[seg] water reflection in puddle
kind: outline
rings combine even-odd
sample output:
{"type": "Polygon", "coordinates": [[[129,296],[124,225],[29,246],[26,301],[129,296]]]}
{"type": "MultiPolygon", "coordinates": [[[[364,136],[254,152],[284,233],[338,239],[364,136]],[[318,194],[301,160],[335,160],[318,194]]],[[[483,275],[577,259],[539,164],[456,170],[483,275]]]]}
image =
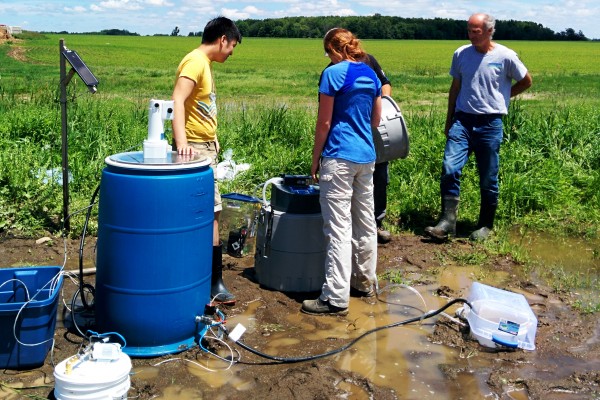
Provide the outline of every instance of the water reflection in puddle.
{"type": "MultiPolygon", "coordinates": [[[[380,330],[368,335],[346,350],[332,356],[338,368],[352,372],[367,379],[377,386],[393,389],[399,398],[449,400],[457,398],[478,399],[493,396],[486,382],[491,366],[472,358],[468,364],[471,368],[450,379],[440,366],[447,365],[465,364],[460,349],[429,342],[428,337],[433,331],[437,321],[442,315],[417,323],[380,330]]],[[[255,312],[263,304],[258,300],[249,304],[245,313],[233,317],[228,320],[228,326],[233,329],[239,322],[247,328],[247,334],[261,334],[265,336],[264,353],[276,356],[287,357],[290,346],[297,347],[299,343],[311,341],[325,341],[333,338],[352,339],[375,328],[400,322],[439,308],[449,300],[433,294],[442,285],[448,286],[457,297],[466,297],[471,284],[478,274],[477,267],[459,267],[440,272],[435,283],[418,286],[418,294],[409,288],[391,285],[380,293],[379,301],[370,305],[362,299],[351,298],[349,315],[344,318],[308,316],[299,312],[287,316],[287,324],[293,327],[294,335],[275,326],[265,328],[256,326],[255,312]]],[[[241,393],[252,388],[255,383],[240,378],[236,373],[249,366],[237,364],[227,370],[223,370],[223,361],[203,360],[205,369],[190,363],[185,364],[188,371],[212,388],[219,388],[229,384],[241,393]],[[209,369],[220,370],[211,373],[209,369]]],[[[369,393],[351,382],[338,382],[338,387],[348,393],[348,399],[360,400],[369,398],[369,393]]],[[[194,392],[187,393],[180,387],[173,386],[166,389],[162,398],[182,399],[194,398],[194,392]]],[[[526,399],[527,394],[514,387],[507,398],[526,399]]],[[[490,274],[489,280],[497,282],[507,278],[502,272],[490,274]]],[[[457,306],[448,309],[447,313],[452,315],[457,306]]],[[[153,373],[153,371],[140,371],[139,373],[153,373]]],[[[334,343],[330,349],[338,348],[334,343]]]]}
{"type": "MultiPolygon", "coordinates": [[[[371,380],[374,384],[394,389],[400,398],[439,399],[452,399],[456,397],[438,365],[455,362],[458,355],[456,349],[431,343],[427,338],[434,328],[435,318],[423,322],[379,331],[367,337],[356,344],[351,352],[343,352],[338,359],[338,367],[355,372],[371,380]]],[[[419,292],[422,298],[407,289],[397,288],[391,293],[384,292],[381,297],[386,303],[379,303],[375,306],[369,306],[357,300],[352,303],[350,308],[360,315],[356,322],[357,331],[355,335],[379,326],[391,324],[420,315],[424,312],[441,307],[447,300],[432,295],[438,284],[427,286],[419,286],[419,292]]],[[[460,395],[466,398],[477,398],[481,397],[480,381],[475,379],[471,382],[464,381],[460,385],[460,395]]],[[[455,279],[462,280],[467,288],[470,284],[470,280],[463,276],[454,275],[455,279]]]]}
{"type": "MultiPolygon", "coordinates": [[[[449,399],[454,398],[438,365],[451,362],[457,357],[457,350],[429,342],[427,336],[434,330],[435,318],[420,323],[381,330],[366,336],[347,350],[333,356],[339,368],[353,372],[370,380],[376,385],[394,389],[400,398],[441,399],[449,399]]],[[[420,286],[417,294],[408,288],[398,287],[381,292],[379,302],[369,304],[363,300],[351,298],[349,315],[345,318],[321,317],[314,317],[299,313],[290,314],[287,318],[288,323],[298,328],[298,334],[290,339],[289,332],[269,332],[265,353],[285,357],[288,347],[306,341],[324,341],[332,338],[353,339],[368,331],[381,326],[392,324],[420,315],[424,312],[441,307],[448,300],[437,297],[432,294],[437,284],[426,286],[420,286]],[[323,324],[327,324],[327,329],[323,329],[323,324]]],[[[342,382],[338,386],[351,394],[350,398],[359,400],[369,398],[365,391],[349,382],[342,382]]],[[[248,312],[232,318],[228,322],[232,327],[239,323],[252,325],[255,306],[249,308],[248,312]]],[[[467,289],[470,283],[468,277],[455,275],[444,279],[451,280],[454,287],[458,281],[467,289]]],[[[475,395],[469,398],[476,398],[480,396],[479,382],[476,382],[473,389],[461,387],[462,394],[472,391],[475,395]]],[[[471,270],[465,269],[465,274],[471,270]]]]}
{"type": "Polygon", "coordinates": [[[562,266],[566,270],[572,272],[589,273],[597,275],[600,274],[600,239],[594,239],[594,240],[570,237],[564,237],[538,232],[524,231],[516,229],[511,232],[510,239],[512,243],[519,246],[534,260],[546,265],[553,265],[562,266]]]}
{"type": "Polygon", "coordinates": [[[600,283],[600,239],[589,239],[570,237],[564,237],[538,232],[532,232],[521,229],[516,229],[511,232],[510,240],[513,244],[519,246],[531,259],[535,264],[541,266],[540,275],[549,274],[548,278],[552,285],[562,285],[564,280],[570,290],[576,291],[583,305],[588,304],[593,305],[597,304],[597,287],[600,283]]]}
{"type": "Polygon", "coordinates": [[[155,399],[183,400],[196,400],[202,398],[202,394],[199,390],[187,388],[184,388],[180,386],[168,386],[164,391],[163,395],[159,397],[155,397],[155,399]]]}

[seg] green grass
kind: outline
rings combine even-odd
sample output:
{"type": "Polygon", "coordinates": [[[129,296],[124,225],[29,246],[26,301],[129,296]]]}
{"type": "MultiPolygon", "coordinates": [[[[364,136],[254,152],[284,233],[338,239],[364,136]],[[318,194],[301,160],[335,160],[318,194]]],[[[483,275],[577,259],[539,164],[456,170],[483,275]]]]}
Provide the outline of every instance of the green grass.
{"type": "MultiPolygon", "coordinates": [[[[97,183],[107,155],[140,147],[147,130],[147,105],[149,98],[169,98],[174,81],[174,72],[181,57],[200,43],[197,37],[130,37],[79,35],[38,35],[22,42],[0,46],[0,123],[2,202],[0,229],[34,230],[48,227],[51,220],[59,227],[60,190],[51,184],[41,185],[36,172],[60,166],[60,109],[57,101],[59,72],[58,39],[64,38],[66,46],[77,51],[100,81],[97,94],[91,95],[76,76],[69,85],[68,109],[70,165],[75,178],[71,188],[76,206],[83,207],[97,183]],[[6,55],[18,47],[26,61],[18,61],[6,55]],[[46,201],[35,200],[38,191],[46,201]]],[[[534,87],[514,103],[510,114],[506,119],[506,142],[502,148],[500,224],[525,224],[542,228],[570,230],[579,234],[598,234],[600,180],[600,148],[598,144],[600,128],[600,66],[595,62],[600,54],[599,43],[529,42],[509,42],[529,67],[534,77],[534,87]]],[[[226,63],[214,65],[218,88],[220,121],[219,136],[223,148],[233,148],[235,161],[251,163],[253,167],[235,182],[224,184],[226,190],[248,192],[267,179],[281,173],[308,173],[317,99],[316,89],[319,73],[326,63],[320,39],[266,39],[246,38],[226,63]]],[[[403,110],[410,131],[411,149],[409,158],[391,163],[389,206],[390,220],[402,218],[401,228],[416,231],[437,215],[439,204],[438,178],[444,142],[443,129],[449,81],[448,70],[451,54],[463,41],[376,41],[363,41],[366,49],[377,56],[392,81],[395,99],[403,110]]],[[[477,173],[471,163],[464,172],[461,216],[471,223],[478,209],[477,173]]]]}
{"type": "MultiPolygon", "coordinates": [[[[55,82],[58,75],[58,40],[63,38],[67,47],[77,51],[100,80],[99,91],[114,93],[134,99],[169,96],[172,89],[174,72],[180,59],[189,51],[199,45],[199,37],[136,37],[80,35],[45,35],[17,44],[25,49],[28,63],[16,72],[16,79],[21,80],[31,71],[36,77],[55,82]]],[[[320,71],[328,62],[323,53],[321,39],[285,39],[245,38],[226,63],[215,65],[219,93],[229,101],[291,101],[304,103],[315,98],[316,84],[320,71]]],[[[503,43],[517,51],[534,76],[534,85],[529,96],[542,96],[542,101],[535,101],[549,107],[574,100],[599,104],[600,68],[596,61],[600,55],[600,44],[595,42],[538,42],[512,41],[503,43]]],[[[399,102],[408,101],[426,106],[433,104],[444,106],[450,79],[447,73],[452,53],[463,41],[429,41],[365,40],[363,44],[366,50],[376,55],[394,85],[395,97],[399,102]]]]}

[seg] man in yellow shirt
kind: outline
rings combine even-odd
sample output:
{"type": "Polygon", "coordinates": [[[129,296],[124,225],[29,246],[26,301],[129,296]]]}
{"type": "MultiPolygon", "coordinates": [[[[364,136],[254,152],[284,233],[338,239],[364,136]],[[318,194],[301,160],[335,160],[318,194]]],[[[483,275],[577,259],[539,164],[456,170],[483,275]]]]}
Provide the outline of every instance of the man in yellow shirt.
{"type": "MultiPolygon", "coordinates": [[[[208,22],[203,32],[201,45],[186,55],[178,66],[175,86],[172,96],[174,103],[173,136],[174,145],[179,155],[190,155],[197,154],[209,158],[214,172],[218,162],[219,144],[216,133],[217,123],[216,92],[212,71],[212,61],[223,63],[231,56],[236,45],[242,41],[242,37],[234,22],[224,17],[217,17],[208,22]]],[[[213,227],[213,247],[211,293],[211,298],[220,303],[231,304],[235,303],[235,296],[227,290],[222,281],[222,244],[219,238],[219,214],[222,209],[221,198],[215,176],[214,222],[213,227]]]]}

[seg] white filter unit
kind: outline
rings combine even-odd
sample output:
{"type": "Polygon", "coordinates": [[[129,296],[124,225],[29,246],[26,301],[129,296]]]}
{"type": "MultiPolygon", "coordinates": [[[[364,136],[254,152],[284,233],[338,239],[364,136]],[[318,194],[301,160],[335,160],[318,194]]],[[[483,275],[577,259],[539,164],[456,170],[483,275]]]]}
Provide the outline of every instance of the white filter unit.
{"type": "Polygon", "coordinates": [[[112,349],[104,344],[100,352],[105,354],[99,356],[99,349],[95,349],[93,354],[89,354],[80,358],[72,357],[63,361],[56,366],[54,372],[55,384],[54,395],[57,400],[107,400],[128,399],[127,394],[130,388],[130,373],[132,366],[129,356],[119,349],[112,349]],[[95,359],[94,357],[106,357],[102,359],[95,359]]]}
{"type": "Polygon", "coordinates": [[[485,285],[474,281],[471,287],[470,293],[467,299],[473,306],[472,310],[466,305],[464,314],[469,324],[472,337],[485,347],[499,347],[520,348],[526,350],[535,350],[535,339],[537,327],[537,319],[523,295],[485,285]]]}

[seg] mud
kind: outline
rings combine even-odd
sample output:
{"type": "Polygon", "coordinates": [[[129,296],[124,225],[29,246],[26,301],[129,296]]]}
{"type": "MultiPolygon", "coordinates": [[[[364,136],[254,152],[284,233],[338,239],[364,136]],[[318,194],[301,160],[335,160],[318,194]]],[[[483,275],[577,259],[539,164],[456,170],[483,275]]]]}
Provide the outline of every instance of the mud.
{"type": "MultiPolygon", "coordinates": [[[[134,360],[129,398],[144,399],[162,398],[169,399],[338,399],[600,399],[600,323],[597,315],[581,315],[570,307],[573,297],[555,292],[522,273],[522,267],[508,256],[485,257],[470,265],[459,265],[455,260],[464,259],[473,251],[472,243],[460,240],[441,245],[427,242],[415,235],[403,234],[394,237],[391,243],[379,246],[378,276],[390,271],[400,271],[420,293],[443,304],[451,298],[466,297],[472,280],[524,294],[538,319],[536,349],[532,351],[486,348],[470,338],[468,329],[447,318],[434,318],[420,326],[398,327],[376,338],[404,340],[397,330],[413,329],[421,340],[420,350],[410,350],[396,356],[396,365],[408,365],[403,384],[389,382],[382,378],[386,371],[377,370],[377,375],[370,375],[359,368],[350,368],[340,359],[357,356],[359,364],[380,363],[385,355],[378,352],[375,360],[358,345],[338,354],[316,360],[284,364],[257,356],[233,344],[234,354],[241,356],[240,361],[227,370],[228,363],[209,357],[197,348],[175,355],[134,360]],[[416,389],[412,382],[428,380],[426,390],[416,389]],[[219,371],[208,372],[194,365],[192,361],[219,371]],[[419,365],[426,365],[430,371],[419,370],[419,365]],[[424,378],[430,372],[434,378],[424,378]]],[[[242,342],[263,352],[284,357],[301,357],[326,352],[344,345],[362,333],[360,311],[383,307],[381,300],[388,282],[381,280],[382,294],[379,304],[364,304],[353,298],[348,317],[310,316],[299,313],[301,300],[316,297],[317,293],[283,293],[262,288],[253,278],[252,259],[225,257],[224,281],[238,299],[236,306],[222,309],[230,321],[245,321],[248,327],[242,342]]],[[[65,328],[69,323],[57,324],[54,349],[42,367],[25,371],[4,370],[0,376],[0,398],[53,398],[53,365],[75,354],[82,342],[81,337],[65,328]]],[[[62,265],[65,256],[63,239],[56,238],[38,244],[33,238],[0,237],[0,267],[32,265],[62,265]]],[[[67,270],[78,270],[79,240],[67,240],[67,270]]],[[[94,238],[88,238],[84,251],[85,268],[94,268],[94,238]]],[[[65,302],[69,302],[77,285],[67,279],[63,286],[65,302]]],[[[211,347],[222,354],[227,348],[215,342],[211,347]]],[[[85,281],[94,285],[94,275],[85,276],[85,281]]],[[[59,310],[60,318],[64,311],[62,303],[59,310]]]]}

